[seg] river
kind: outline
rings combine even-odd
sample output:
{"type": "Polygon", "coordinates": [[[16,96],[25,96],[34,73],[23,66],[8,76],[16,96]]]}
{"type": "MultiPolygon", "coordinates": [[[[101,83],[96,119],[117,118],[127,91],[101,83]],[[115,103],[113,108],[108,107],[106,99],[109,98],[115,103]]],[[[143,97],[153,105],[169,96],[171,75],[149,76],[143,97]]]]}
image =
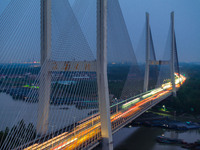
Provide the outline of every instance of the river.
{"type": "MultiPolygon", "coordinates": [[[[181,132],[177,132],[163,129],[159,128],[141,127],[132,127],[128,128],[123,128],[119,131],[113,136],[115,150],[184,150],[179,146],[161,144],[156,142],[156,137],[162,135],[169,137],[182,139],[187,142],[194,142],[200,139],[200,130],[192,130],[181,132]]],[[[37,118],[37,103],[28,103],[18,100],[13,100],[12,97],[4,93],[0,93],[0,130],[3,130],[7,127],[11,128],[11,127],[22,119],[27,123],[32,123],[36,126],[37,118]]],[[[90,109],[86,110],[80,110],[73,106],[55,106],[51,105],[50,107],[49,130],[53,125],[55,129],[59,129],[74,122],[74,116],[76,120],[87,117],[87,114],[91,111],[90,109]]]]}
{"type": "Polygon", "coordinates": [[[156,137],[162,135],[166,137],[182,139],[183,140],[186,142],[194,142],[198,140],[200,140],[200,130],[190,130],[182,132],[177,132],[175,131],[158,128],[152,127],[132,127],[128,128],[124,128],[122,129],[114,135],[114,144],[115,150],[186,150],[180,146],[174,145],[161,144],[156,142],[156,137]]]}
{"type": "MultiPolygon", "coordinates": [[[[11,128],[23,119],[24,120],[26,124],[31,123],[33,123],[35,127],[37,122],[37,117],[38,103],[28,103],[21,100],[15,100],[9,95],[4,93],[0,93],[0,131],[5,129],[7,127],[11,128]]],[[[58,106],[52,105],[50,106],[49,117],[49,129],[50,131],[60,129],[67,126],[79,121],[87,117],[88,113],[92,111],[92,109],[84,109],[80,110],[78,109],[73,105],[70,106],[66,105],[60,105],[58,106]]]]}

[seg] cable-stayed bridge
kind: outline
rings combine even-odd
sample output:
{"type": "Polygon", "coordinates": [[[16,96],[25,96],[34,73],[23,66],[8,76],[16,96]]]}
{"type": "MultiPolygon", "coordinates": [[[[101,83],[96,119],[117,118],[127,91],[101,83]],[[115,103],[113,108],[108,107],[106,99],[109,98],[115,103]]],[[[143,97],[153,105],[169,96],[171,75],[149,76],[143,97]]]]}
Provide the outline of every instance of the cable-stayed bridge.
{"type": "Polygon", "coordinates": [[[171,95],[176,96],[176,92],[186,79],[179,71],[178,57],[174,24],[174,12],[171,13],[171,22],[164,52],[164,59],[158,60],[155,53],[153,39],[153,32],[151,32],[149,14],[146,12],[146,22],[141,47],[138,55],[135,55],[132,44],[118,0],[49,0],[43,0],[39,1],[35,0],[16,0],[9,2],[0,16],[0,35],[1,71],[0,88],[2,93],[7,93],[7,97],[12,96],[12,98],[21,100],[14,106],[19,109],[13,113],[15,119],[9,120],[6,112],[10,107],[1,110],[1,130],[7,126],[11,127],[1,137],[1,149],[24,149],[28,150],[45,149],[92,149],[102,142],[102,149],[113,149],[113,143],[112,134],[113,134],[159,102],[171,95]]]}

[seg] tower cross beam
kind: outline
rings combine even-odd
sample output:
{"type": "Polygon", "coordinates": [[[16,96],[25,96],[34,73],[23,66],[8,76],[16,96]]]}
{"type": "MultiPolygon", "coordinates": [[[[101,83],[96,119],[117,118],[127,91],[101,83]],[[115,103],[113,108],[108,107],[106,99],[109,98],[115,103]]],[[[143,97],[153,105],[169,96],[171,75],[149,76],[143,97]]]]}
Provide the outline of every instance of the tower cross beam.
{"type": "Polygon", "coordinates": [[[63,71],[74,72],[72,71],[81,72],[95,72],[97,71],[96,66],[97,65],[96,60],[94,61],[55,61],[51,60],[47,63],[49,63],[49,71],[63,71]]]}
{"type": "Polygon", "coordinates": [[[152,60],[149,60],[149,65],[169,65],[170,63],[170,61],[164,60],[160,60],[156,61],[152,60]]]}
{"type": "MultiPolygon", "coordinates": [[[[172,12],[171,15],[171,35],[172,33],[171,40],[171,47],[170,51],[171,55],[170,56],[170,60],[153,60],[150,59],[150,55],[151,45],[152,45],[153,54],[154,58],[155,59],[155,52],[154,50],[152,36],[149,21],[149,13],[146,13],[146,61],[145,72],[144,83],[144,87],[143,91],[145,92],[148,91],[149,78],[149,74],[150,66],[153,65],[169,65],[170,67],[170,72],[172,87],[172,92],[175,97],[176,95],[175,77],[174,75],[175,73],[175,59],[179,59],[177,57],[177,51],[176,44],[174,24],[174,12],[172,12]]],[[[178,66],[178,63],[177,64],[178,66]]],[[[179,73],[179,70],[178,71],[179,73]]]]}

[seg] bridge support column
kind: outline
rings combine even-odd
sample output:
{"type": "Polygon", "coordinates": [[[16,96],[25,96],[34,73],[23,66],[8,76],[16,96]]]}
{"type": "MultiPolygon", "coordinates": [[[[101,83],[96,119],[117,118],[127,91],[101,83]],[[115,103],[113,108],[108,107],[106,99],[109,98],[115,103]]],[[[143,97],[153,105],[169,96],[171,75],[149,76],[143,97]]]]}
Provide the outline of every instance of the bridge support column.
{"type": "Polygon", "coordinates": [[[144,87],[143,91],[145,92],[148,91],[149,76],[149,71],[150,63],[149,65],[150,53],[150,32],[149,17],[149,13],[146,13],[146,61],[145,74],[144,83],[144,87]]]}
{"type": "Polygon", "coordinates": [[[103,140],[102,142],[103,150],[112,150],[113,148],[113,144],[112,133],[110,115],[110,110],[109,93],[108,88],[107,69],[107,0],[97,0],[97,74],[98,92],[99,108],[100,112],[101,128],[101,133],[103,140]]]}
{"type": "Polygon", "coordinates": [[[38,113],[37,128],[37,132],[38,136],[44,135],[47,132],[48,128],[48,119],[50,103],[49,104],[50,99],[51,81],[51,74],[49,70],[49,67],[50,63],[48,63],[48,60],[50,60],[51,46],[51,0],[41,0],[41,63],[40,61],[41,67],[40,75],[39,94],[38,113]]]}
{"type": "Polygon", "coordinates": [[[174,76],[175,70],[175,39],[174,24],[174,12],[172,12],[171,15],[171,27],[172,31],[171,29],[172,36],[171,51],[171,60],[170,62],[171,66],[170,64],[171,68],[170,66],[171,70],[171,78],[172,88],[173,96],[176,96],[176,92],[175,81],[175,74],[174,76]]]}

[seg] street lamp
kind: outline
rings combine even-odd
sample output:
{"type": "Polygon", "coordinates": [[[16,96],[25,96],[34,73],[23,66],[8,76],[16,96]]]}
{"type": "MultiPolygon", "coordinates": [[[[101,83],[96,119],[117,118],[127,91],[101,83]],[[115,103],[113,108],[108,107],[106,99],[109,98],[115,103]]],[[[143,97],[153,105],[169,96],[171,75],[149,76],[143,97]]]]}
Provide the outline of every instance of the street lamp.
{"type": "Polygon", "coordinates": [[[164,104],[163,106],[163,110],[166,111],[166,108],[164,104]]]}
{"type": "Polygon", "coordinates": [[[93,117],[94,109],[92,109],[92,127],[93,125],[93,117]]]}
{"type": "Polygon", "coordinates": [[[75,119],[76,117],[74,115],[74,138],[76,136],[75,131],[75,119]]]}
{"type": "MultiPolygon", "coordinates": [[[[52,129],[52,140],[53,138],[53,127],[54,129],[55,125],[50,125],[50,126],[52,129]]],[[[51,141],[52,147],[53,149],[53,140],[51,141]]]]}
{"type": "Polygon", "coordinates": [[[117,102],[116,111],[118,114],[118,99],[116,97],[115,100],[117,102]]]}

